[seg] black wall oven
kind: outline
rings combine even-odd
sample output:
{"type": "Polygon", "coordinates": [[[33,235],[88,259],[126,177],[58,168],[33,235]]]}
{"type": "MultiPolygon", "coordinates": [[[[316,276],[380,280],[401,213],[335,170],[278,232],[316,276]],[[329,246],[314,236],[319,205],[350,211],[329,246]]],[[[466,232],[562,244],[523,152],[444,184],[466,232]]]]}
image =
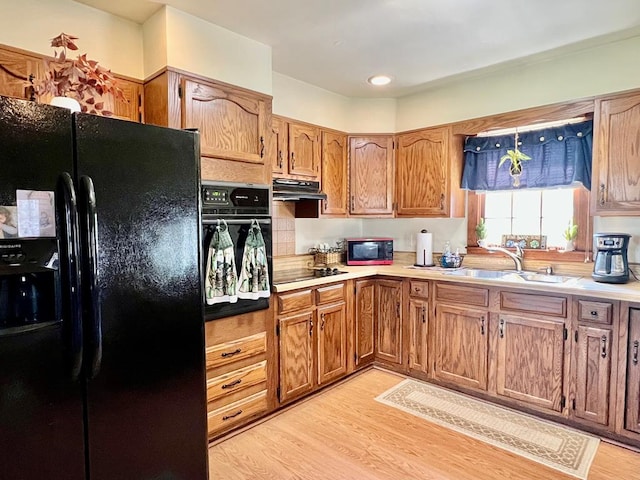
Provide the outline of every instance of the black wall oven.
{"type": "MultiPolygon", "coordinates": [[[[208,252],[217,227],[222,220],[227,226],[232,241],[235,254],[235,264],[239,276],[242,266],[244,250],[250,227],[254,221],[258,221],[265,244],[268,266],[269,285],[271,289],[273,283],[272,246],[271,192],[268,185],[202,181],[201,187],[202,203],[203,253],[202,257],[205,264],[203,271],[206,277],[207,270],[208,252]]],[[[240,298],[234,303],[227,302],[208,305],[203,297],[205,307],[205,320],[213,320],[269,308],[269,297],[253,300],[240,298]]]]}

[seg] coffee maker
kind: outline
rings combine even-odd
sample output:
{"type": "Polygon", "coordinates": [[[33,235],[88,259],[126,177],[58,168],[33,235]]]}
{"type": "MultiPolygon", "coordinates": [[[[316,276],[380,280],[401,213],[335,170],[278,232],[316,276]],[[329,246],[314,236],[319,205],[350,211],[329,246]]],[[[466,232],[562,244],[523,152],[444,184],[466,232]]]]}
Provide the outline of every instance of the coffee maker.
{"type": "Polygon", "coordinates": [[[592,277],[596,282],[611,283],[626,283],[629,278],[629,272],[627,254],[628,246],[631,235],[622,233],[596,233],[594,236],[594,250],[595,254],[594,267],[592,277]]]}

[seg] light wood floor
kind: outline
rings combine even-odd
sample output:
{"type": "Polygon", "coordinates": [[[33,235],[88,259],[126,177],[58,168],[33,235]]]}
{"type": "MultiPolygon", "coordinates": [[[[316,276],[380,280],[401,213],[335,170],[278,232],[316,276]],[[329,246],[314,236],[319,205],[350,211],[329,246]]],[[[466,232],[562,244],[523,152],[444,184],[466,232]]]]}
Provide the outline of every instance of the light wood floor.
{"type": "MultiPolygon", "coordinates": [[[[448,429],[440,427],[401,411],[376,402],[374,397],[403,380],[399,376],[380,370],[369,370],[278,415],[263,423],[211,447],[209,455],[211,480],[262,479],[276,480],[297,479],[367,480],[372,479],[484,480],[489,479],[534,480],[567,480],[575,478],[448,429]]],[[[640,479],[640,454],[602,442],[589,472],[589,480],[623,480],[640,479]]]]}

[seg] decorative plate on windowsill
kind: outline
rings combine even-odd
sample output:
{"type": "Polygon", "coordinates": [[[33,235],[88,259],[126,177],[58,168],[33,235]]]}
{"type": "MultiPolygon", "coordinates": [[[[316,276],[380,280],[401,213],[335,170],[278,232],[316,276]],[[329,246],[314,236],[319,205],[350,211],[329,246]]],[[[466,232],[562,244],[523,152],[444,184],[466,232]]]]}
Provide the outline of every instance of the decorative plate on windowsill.
{"type": "Polygon", "coordinates": [[[546,249],[547,237],[546,235],[502,235],[502,247],[513,248],[517,245],[525,249],[546,249]]]}

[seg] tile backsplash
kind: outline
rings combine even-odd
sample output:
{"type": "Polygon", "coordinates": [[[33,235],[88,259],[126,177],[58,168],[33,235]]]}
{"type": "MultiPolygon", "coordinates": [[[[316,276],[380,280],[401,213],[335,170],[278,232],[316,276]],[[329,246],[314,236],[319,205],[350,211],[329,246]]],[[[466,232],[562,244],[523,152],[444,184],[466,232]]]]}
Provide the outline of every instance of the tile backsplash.
{"type": "Polygon", "coordinates": [[[273,256],[279,256],[292,255],[296,253],[295,250],[295,204],[291,202],[274,201],[272,210],[273,224],[272,232],[273,236],[273,256]]]}

